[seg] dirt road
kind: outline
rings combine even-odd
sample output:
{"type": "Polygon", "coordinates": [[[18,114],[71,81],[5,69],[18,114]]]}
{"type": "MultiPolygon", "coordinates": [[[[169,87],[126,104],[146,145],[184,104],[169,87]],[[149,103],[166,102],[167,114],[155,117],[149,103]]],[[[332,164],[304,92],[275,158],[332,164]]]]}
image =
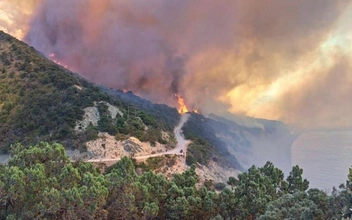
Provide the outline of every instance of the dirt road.
{"type": "MultiPolygon", "coordinates": [[[[190,116],[191,115],[186,113],[181,115],[181,119],[178,125],[175,127],[174,132],[177,142],[176,148],[160,153],[135,157],[134,158],[134,159],[139,160],[147,159],[152,157],[156,157],[164,155],[186,155],[187,149],[188,144],[189,146],[190,141],[185,139],[182,133],[182,128],[183,126],[190,116]]],[[[103,158],[99,159],[94,159],[86,160],[86,162],[92,162],[96,163],[101,162],[116,162],[120,160],[120,158],[103,158]]]]}

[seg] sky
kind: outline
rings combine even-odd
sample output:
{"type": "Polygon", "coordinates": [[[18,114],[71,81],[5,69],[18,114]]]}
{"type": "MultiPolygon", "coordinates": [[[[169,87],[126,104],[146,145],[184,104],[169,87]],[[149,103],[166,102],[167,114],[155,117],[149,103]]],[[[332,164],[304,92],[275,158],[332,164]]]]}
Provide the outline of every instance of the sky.
{"type": "Polygon", "coordinates": [[[352,44],[352,2],[344,0],[245,0],[180,0],[176,1],[156,0],[60,0],[0,0],[0,28],[33,46],[40,51],[63,64],[86,78],[113,88],[130,90],[143,97],[159,103],[165,103],[176,107],[175,92],[185,98],[186,104],[205,113],[222,113],[228,111],[238,114],[254,117],[279,120],[304,128],[338,128],[351,127],[352,123],[352,85],[352,44]]]}

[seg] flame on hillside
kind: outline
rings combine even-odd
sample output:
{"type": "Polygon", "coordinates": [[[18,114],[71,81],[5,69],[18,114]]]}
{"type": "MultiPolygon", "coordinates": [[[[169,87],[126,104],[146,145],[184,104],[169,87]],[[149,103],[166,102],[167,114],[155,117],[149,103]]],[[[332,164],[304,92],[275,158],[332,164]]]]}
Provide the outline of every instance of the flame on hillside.
{"type": "Polygon", "coordinates": [[[181,114],[183,114],[189,112],[189,111],[184,101],[184,97],[183,99],[180,95],[176,94],[175,95],[175,96],[177,99],[179,106],[178,112],[181,114]]]}
{"type": "MultiPolygon", "coordinates": [[[[175,95],[175,96],[177,99],[179,106],[178,111],[180,114],[184,114],[190,112],[188,109],[188,107],[186,106],[184,98],[183,99],[180,95],[176,94],[175,95]]],[[[198,110],[194,108],[192,111],[194,113],[200,114],[199,113],[199,111],[198,110]]]]}
{"type": "Polygon", "coordinates": [[[54,53],[50,53],[52,54],[49,54],[49,58],[54,62],[59,65],[63,66],[64,68],[69,69],[68,66],[60,62],[55,58],[55,54],[54,53]]]}

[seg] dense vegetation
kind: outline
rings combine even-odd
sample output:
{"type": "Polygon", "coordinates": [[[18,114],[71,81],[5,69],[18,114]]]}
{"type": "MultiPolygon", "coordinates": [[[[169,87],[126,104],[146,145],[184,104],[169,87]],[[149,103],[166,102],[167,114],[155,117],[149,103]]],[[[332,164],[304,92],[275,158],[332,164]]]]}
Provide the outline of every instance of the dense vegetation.
{"type": "Polygon", "coordinates": [[[143,141],[159,142],[164,143],[169,142],[162,138],[161,130],[167,132],[172,138],[173,128],[179,116],[172,120],[164,120],[156,116],[164,114],[145,110],[125,100],[115,98],[102,91],[99,87],[87,81],[49,60],[42,55],[33,48],[0,31],[0,150],[7,152],[11,144],[20,142],[25,145],[38,143],[42,141],[59,141],[69,147],[80,148],[85,141],[96,139],[99,131],[110,133],[120,139],[133,135],[143,141]],[[86,132],[76,133],[74,129],[77,121],[82,120],[84,113],[84,108],[96,106],[101,116],[98,126],[89,126],[86,132]],[[124,115],[113,120],[107,111],[107,107],[104,102],[117,106],[124,115]],[[148,126],[148,131],[144,128],[148,126]]]}
{"type": "MultiPolygon", "coordinates": [[[[135,95],[131,92],[124,92],[99,86],[87,81],[49,60],[33,48],[3,32],[0,32],[0,150],[5,154],[13,143],[20,143],[27,145],[36,144],[42,141],[58,142],[63,143],[66,147],[83,149],[86,141],[97,139],[99,132],[106,132],[116,137],[117,140],[123,140],[132,135],[142,141],[150,141],[152,145],[157,142],[172,145],[176,142],[173,137],[173,130],[180,118],[176,109],[163,104],[154,104],[135,95]],[[89,125],[85,132],[76,132],[74,129],[77,122],[83,119],[85,108],[95,106],[99,109],[100,119],[97,126],[89,125]],[[113,119],[108,112],[108,106],[104,103],[109,103],[119,108],[123,115],[113,119]],[[169,139],[163,138],[162,131],[169,133],[169,139]]],[[[211,160],[217,161],[223,165],[240,168],[236,158],[228,153],[227,149],[223,142],[215,136],[210,127],[200,121],[201,114],[191,120],[185,128],[186,137],[193,141],[189,149],[187,160],[189,165],[195,162],[206,164],[211,160]]]]}
{"type": "MultiPolygon", "coordinates": [[[[146,164],[138,164],[128,158],[124,158],[101,174],[92,164],[81,162],[71,162],[65,153],[64,148],[58,144],[51,145],[40,141],[61,142],[67,147],[81,147],[85,141],[94,140],[99,132],[106,132],[121,140],[133,135],[142,141],[168,143],[162,136],[161,131],[167,131],[171,137],[173,129],[179,120],[179,115],[176,110],[165,105],[155,105],[132,94],[99,87],[83,79],[44,57],[34,49],[0,31],[0,150],[7,152],[12,144],[20,142],[12,150],[13,157],[8,164],[0,166],[0,219],[270,219],[337,219],[351,216],[352,200],[352,172],[345,185],[341,185],[339,190],[334,189],[331,195],[317,189],[309,189],[309,182],[302,178],[302,171],[298,166],[294,166],[289,176],[285,180],[283,173],[270,162],[259,168],[254,166],[237,177],[230,177],[227,183],[214,183],[207,181],[200,187],[195,187],[198,180],[194,166],[182,174],[175,174],[171,180],[152,172],[163,164],[171,166],[174,162],[174,157],[149,159],[146,164]],[[101,116],[97,125],[90,124],[85,132],[74,132],[76,121],[83,120],[84,108],[96,106],[101,116]],[[113,119],[109,113],[107,103],[117,106],[123,114],[113,119]],[[137,174],[136,168],[143,171],[137,174]]],[[[198,163],[205,164],[212,160],[222,165],[240,168],[236,158],[229,153],[225,145],[215,134],[213,127],[208,125],[213,121],[194,113],[184,127],[185,137],[192,140],[186,160],[188,164],[198,163]]]]}
{"type": "MultiPolygon", "coordinates": [[[[198,163],[206,165],[212,160],[223,166],[232,167],[238,169],[242,169],[236,157],[230,154],[225,143],[221,139],[216,136],[211,123],[217,123],[213,120],[205,117],[200,114],[189,113],[193,115],[191,116],[182,129],[186,138],[192,141],[188,148],[187,155],[187,164],[190,165],[194,163],[198,163]]],[[[180,117],[176,109],[163,104],[153,104],[149,101],[142,99],[130,92],[126,93],[118,90],[114,90],[100,87],[106,92],[121,100],[127,101],[150,113],[156,117],[166,125],[168,125],[167,129],[173,129],[177,124],[180,118],[180,117]]]]}
{"type": "Polygon", "coordinates": [[[202,115],[193,113],[189,119],[185,124],[183,128],[183,132],[187,140],[188,139],[193,141],[188,147],[187,156],[186,160],[188,165],[197,162],[206,165],[211,159],[223,166],[233,167],[238,169],[242,169],[237,159],[234,155],[230,154],[225,143],[219,138],[215,135],[216,133],[213,128],[214,127],[209,124],[215,122],[211,119],[207,118],[202,115]]]}
{"type": "Polygon", "coordinates": [[[7,219],[261,219],[265,220],[284,219],[340,219],[351,215],[352,200],[351,173],[346,185],[341,185],[339,191],[335,189],[330,196],[318,189],[309,189],[309,182],[302,178],[303,170],[296,165],[285,180],[282,172],[270,162],[259,168],[253,166],[248,171],[238,175],[238,178],[230,177],[226,187],[220,191],[214,191],[215,188],[220,189],[224,187],[219,184],[196,187],[197,177],[194,166],[182,174],[175,174],[170,181],[163,176],[149,171],[137,175],[133,161],[126,157],[102,174],[92,164],[81,162],[71,162],[65,154],[64,148],[58,144],[41,143],[32,147],[26,148],[19,144],[12,150],[13,156],[7,165],[0,166],[0,219],[7,219]]]}
{"type": "Polygon", "coordinates": [[[163,125],[165,130],[173,130],[175,126],[176,126],[180,119],[180,116],[178,112],[175,108],[172,108],[164,104],[155,104],[149,101],[150,100],[143,99],[135,95],[131,92],[124,92],[120,90],[117,90],[111,89],[101,86],[100,88],[105,92],[111,95],[119,100],[122,100],[132,104],[138,107],[138,108],[147,112],[158,118],[158,119],[163,125]]]}

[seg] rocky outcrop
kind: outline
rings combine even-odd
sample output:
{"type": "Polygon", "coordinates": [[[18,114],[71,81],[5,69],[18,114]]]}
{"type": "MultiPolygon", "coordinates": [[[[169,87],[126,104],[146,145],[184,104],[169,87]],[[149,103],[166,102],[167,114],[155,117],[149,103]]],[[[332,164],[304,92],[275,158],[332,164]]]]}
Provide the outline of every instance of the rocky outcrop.
{"type": "Polygon", "coordinates": [[[83,118],[83,120],[77,122],[75,127],[75,131],[79,132],[84,131],[86,130],[90,123],[94,126],[97,126],[100,119],[100,115],[97,106],[98,104],[103,103],[107,105],[108,106],[108,110],[111,116],[111,118],[115,119],[118,113],[121,116],[123,116],[123,113],[115,106],[107,102],[94,102],[94,106],[85,108],[84,111],[85,112],[83,118]]]}
{"type": "Polygon", "coordinates": [[[88,107],[84,109],[85,114],[84,112],[83,120],[76,123],[75,130],[76,131],[85,131],[90,123],[94,126],[97,126],[100,119],[99,111],[98,111],[97,107],[93,106],[95,107],[88,107]]]}
{"type": "Polygon", "coordinates": [[[87,151],[91,154],[94,159],[108,158],[112,159],[113,158],[119,158],[125,156],[131,157],[132,156],[142,156],[149,155],[157,153],[165,152],[168,148],[163,144],[157,143],[153,146],[148,142],[140,142],[137,138],[133,137],[129,137],[128,139],[121,141],[116,140],[114,136],[112,136],[107,133],[99,133],[98,139],[92,141],[86,142],[87,151]]]}

